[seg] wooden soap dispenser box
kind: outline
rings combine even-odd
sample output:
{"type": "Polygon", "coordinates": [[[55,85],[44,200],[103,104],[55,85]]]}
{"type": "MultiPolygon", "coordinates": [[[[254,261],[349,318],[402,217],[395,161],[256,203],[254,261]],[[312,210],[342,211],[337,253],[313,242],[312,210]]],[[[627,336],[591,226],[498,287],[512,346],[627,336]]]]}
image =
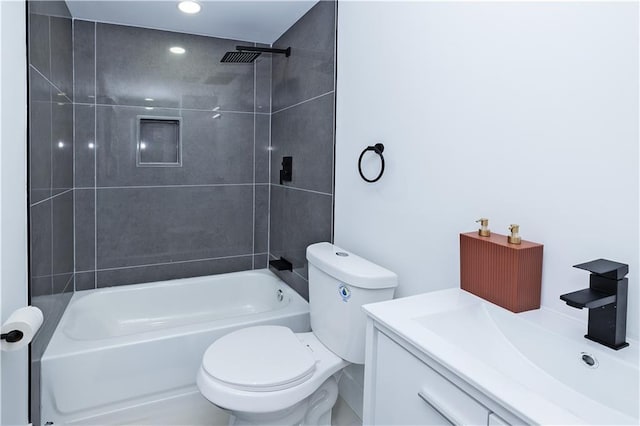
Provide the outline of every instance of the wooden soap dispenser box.
{"type": "Polygon", "coordinates": [[[540,308],[542,270],[543,250],[543,245],[521,239],[519,235],[519,225],[510,225],[511,235],[507,236],[491,233],[488,227],[488,219],[483,218],[479,220],[481,227],[478,232],[464,233],[460,234],[460,288],[516,313],[540,308]]]}

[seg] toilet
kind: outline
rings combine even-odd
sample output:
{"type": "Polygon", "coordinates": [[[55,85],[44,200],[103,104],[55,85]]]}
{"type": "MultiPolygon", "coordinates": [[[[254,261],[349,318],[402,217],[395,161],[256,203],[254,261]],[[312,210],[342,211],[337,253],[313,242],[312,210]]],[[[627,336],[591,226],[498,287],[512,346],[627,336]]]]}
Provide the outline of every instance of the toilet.
{"type": "Polygon", "coordinates": [[[350,363],[363,364],[365,348],[365,315],[361,308],[365,304],[392,299],[397,283],[397,275],[390,271],[329,243],[324,242],[310,245],[306,252],[309,269],[309,307],[312,333],[294,333],[288,328],[280,326],[256,326],[235,331],[217,340],[206,350],[197,377],[197,386],[204,397],[214,404],[230,413],[229,425],[329,425],[332,408],[338,397],[337,375],[350,363]]]}

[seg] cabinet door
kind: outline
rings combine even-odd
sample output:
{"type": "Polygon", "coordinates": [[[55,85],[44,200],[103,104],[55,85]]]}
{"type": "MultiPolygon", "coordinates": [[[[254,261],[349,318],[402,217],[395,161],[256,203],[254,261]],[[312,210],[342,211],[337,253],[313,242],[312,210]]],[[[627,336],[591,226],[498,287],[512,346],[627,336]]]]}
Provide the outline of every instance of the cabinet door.
{"type": "Polygon", "coordinates": [[[380,425],[398,425],[402,424],[423,425],[439,425],[454,424],[487,425],[489,411],[459,388],[400,346],[382,334],[378,332],[375,372],[375,388],[373,400],[373,423],[380,425]]]}

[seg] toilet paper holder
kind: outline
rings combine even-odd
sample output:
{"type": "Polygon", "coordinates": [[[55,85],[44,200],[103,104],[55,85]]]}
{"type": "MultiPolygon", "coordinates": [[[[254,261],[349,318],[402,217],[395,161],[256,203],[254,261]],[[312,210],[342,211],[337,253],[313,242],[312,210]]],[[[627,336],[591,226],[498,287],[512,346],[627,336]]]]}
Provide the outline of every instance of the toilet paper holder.
{"type": "Polygon", "coordinates": [[[9,332],[0,334],[0,338],[1,340],[5,340],[9,343],[14,343],[20,341],[23,337],[24,335],[22,331],[18,330],[13,330],[9,332]]]}

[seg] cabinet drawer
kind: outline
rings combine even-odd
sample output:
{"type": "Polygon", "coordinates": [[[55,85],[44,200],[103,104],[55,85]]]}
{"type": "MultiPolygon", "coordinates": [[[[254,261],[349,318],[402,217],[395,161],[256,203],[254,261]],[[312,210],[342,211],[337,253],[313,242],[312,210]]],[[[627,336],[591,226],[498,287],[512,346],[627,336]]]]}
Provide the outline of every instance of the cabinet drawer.
{"type": "Polygon", "coordinates": [[[373,423],[381,425],[386,424],[441,425],[446,424],[487,425],[489,410],[468,395],[455,385],[403,348],[381,333],[377,333],[375,369],[375,389],[373,399],[374,406],[373,423]]]}

